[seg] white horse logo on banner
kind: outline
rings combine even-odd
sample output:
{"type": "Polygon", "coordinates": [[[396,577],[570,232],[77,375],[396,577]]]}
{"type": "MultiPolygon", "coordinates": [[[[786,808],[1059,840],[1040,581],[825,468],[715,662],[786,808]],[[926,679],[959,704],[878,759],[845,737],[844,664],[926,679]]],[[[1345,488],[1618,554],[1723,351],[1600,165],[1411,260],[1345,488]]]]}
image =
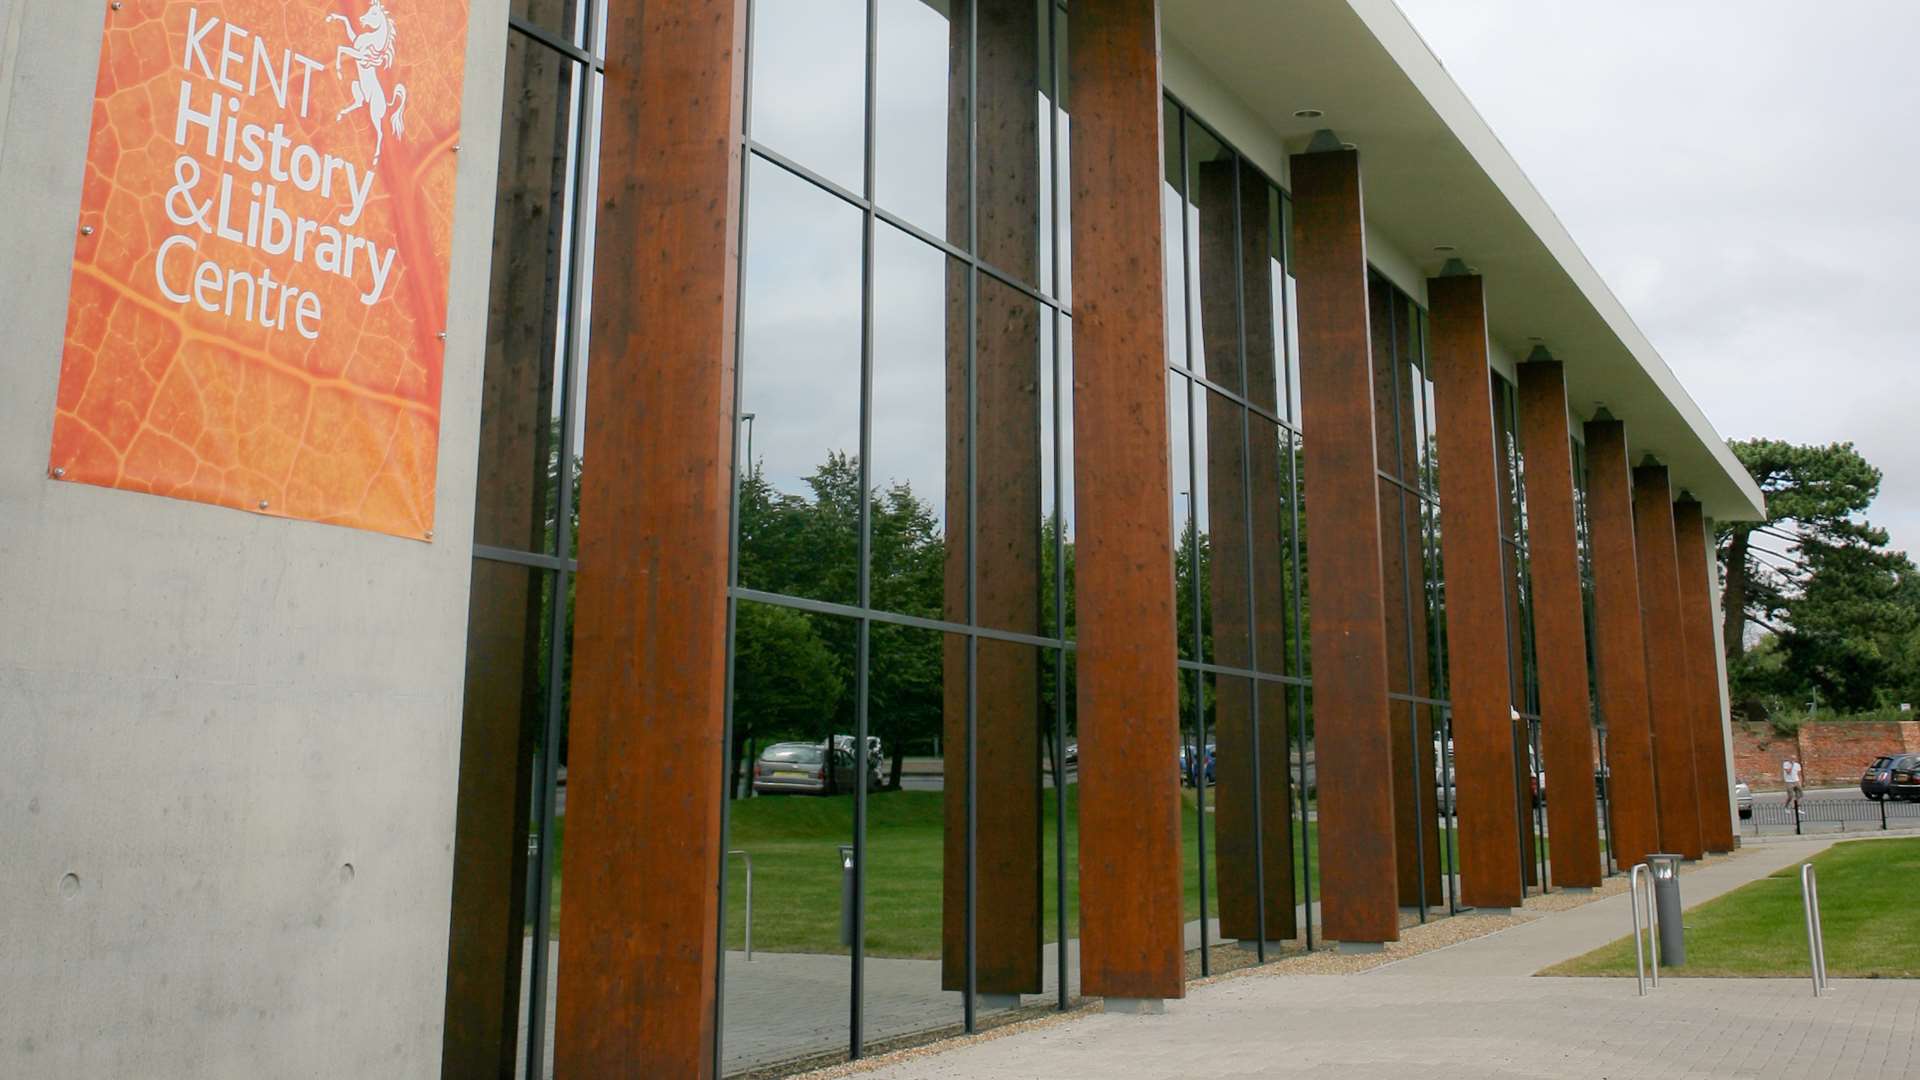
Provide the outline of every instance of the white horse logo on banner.
{"type": "Polygon", "coordinates": [[[370,116],[377,142],[371,164],[377,165],[383,143],[383,126],[390,113],[392,130],[397,138],[404,137],[403,112],[406,101],[405,85],[396,83],[390,96],[381,80],[380,71],[392,67],[395,42],[394,24],[380,0],[369,0],[370,6],[360,17],[359,23],[366,31],[356,34],[352,23],[343,15],[327,14],[325,22],[340,21],[351,43],[337,48],[334,64],[337,78],[341,73],[341,59],[352,59],[357,67],[357,77],[352,86],[353,102],[337,113],[336,119],[344,119],[349,113],[364,107],[370,116]]]}

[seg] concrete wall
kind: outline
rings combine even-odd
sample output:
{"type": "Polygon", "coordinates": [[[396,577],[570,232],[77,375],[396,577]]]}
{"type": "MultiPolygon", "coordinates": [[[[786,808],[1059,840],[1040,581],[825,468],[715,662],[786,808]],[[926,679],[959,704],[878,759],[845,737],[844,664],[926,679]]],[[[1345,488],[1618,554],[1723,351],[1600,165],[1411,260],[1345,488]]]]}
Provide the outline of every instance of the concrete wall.
{"type": "Polygon", "coordinates": [[[47,479],[46,466],[65,319],[67,287],[104,3],[12,0],[0,92],[0,329],[0,905],[0,1077],[428,1077],[438,1072],[478,411],[506,0],[472,0],[438,480],[437,541],[428,544],[47,479]]]}

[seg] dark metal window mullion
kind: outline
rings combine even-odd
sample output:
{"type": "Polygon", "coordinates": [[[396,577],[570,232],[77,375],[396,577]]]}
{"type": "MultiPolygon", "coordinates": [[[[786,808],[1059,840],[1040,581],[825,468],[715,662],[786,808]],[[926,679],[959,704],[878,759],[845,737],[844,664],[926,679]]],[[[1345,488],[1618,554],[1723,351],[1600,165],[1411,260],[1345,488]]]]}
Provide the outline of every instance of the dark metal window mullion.
{"type": "Polygon", "coordinates": [[[603,56],[583,48],[520,16],[509,13],[508,20],[509,30],[521,33],[542,45],[596,71],[604,72],[605,61],[603,56]]]}
{"type": "MultiPolygon", "coordinates": [[[[1407,542],[1409,500],[1414,500],[1417,507],[1417,495],[1408,490],[1403,478],[1394,495],[1399,519],[1398,536],[1402,557],[1401,596],[1402,620],[1405,631],[1405,658],[1408,688],[1412,689],[1417,656],[1413,633],[1412,608],[1414,600],[1412,553],[1407,542]]],[[[1426,822],[1422,794],[1423,781],[1420,768],[1418,706],[1409,704],[1408,713],[1413,796],[1419,920],[1423,925],[1428,919],[1430,903],[1426,888],[1425,859],[1426,822]]],[[[1391,364],[1394,425],[1395,473],[1405,467],[1406,447],[1403,440],[1404,426],[1408,419],[1403,413],[1400,389],[1403,376],[1400,316],[1413,308],[1413,303],[1396,289],[1396,314],[1391,323],[1391,364]]],[[[1424,559],[1421,576],[1424,582],[1424,559]]]]}
{"type": "Polygon", "coordinates": [[[1284,480],[1289,494],[1291,565],[1290,625],[1294,672],[1303,679],[1299,689],[1290,695],[1298,738],[1301,845],[1301,880],[1298,887],[1304,915],[1302,922],[1306,950],[1313,950],[1312,840],[1311,790],[1317,790],[1317,765],[1313,784],[1308,784],[1307,688],[1311,685],[1306,673],[1302,594],[1306,577],[1302,564],[1300,499],[1302,486],[1297,466],[1304,451],[1303,420],[1293,399],[1293,369],[1298,360],[1292,351],[1290,333],[1292,307],[1286,283],[1290,279],[1291,201],[1282,191],[1279,201],[1281,216],[1279,234],[1282,250],[1282,278],[1279,291],[1280,344],[1285,366],[1285,389],[1288,419],[1298,426],[1286,428],[1287,450],[1284,480]]]}
{"type": "MultiPolygon", "coordinates": [[[[1196,673],[1192,681],[1196,738],[1194,758],[1190,762],[1196,795],[1196,830],[1200,916],[1200,962],[1202,978],[1210,975],[1210,945],[1207,916],[1209,876],[1207,870],[1204,755],[1206,738],[1205,709],[1205,676],[1196,673]]],[[[1190,378],[1182,384],[1186,397],[1189,480],[1187,530],[1193,537],[1189,575],[1193,626],[1190,645],[1197,660],[1205,658],[1200,549],[1198,527],[1198,463],[1195,399],[1197,393],[1204,402],[1205,389],[1197,390],[1190,378]]],[[[1194,370],[1193,298],[1197,268],[1192,265],[1188,210],[1192,197],[1186,109],[1176,110],[1181,122],[1179,135],[1182,296],[1182,344],[1188,373],[1194,370]]],[[[1185,539],[1175,538],[1176,552],[1185,539]]]]}
{"type": "MultiPolygon", "coordinates": [[[[565,677],[571,642],[566,632],[572,571],[564,568],[552,572],[553,593],[548,603],[548,634],[551,645],[548,660],[548,696],[538,810],[540,843],[533,944],[529,973],[527,1075],[536,1077],[545,1071],[546,982],[552,910],[553,828],[556,811],[560,730],[566,719],[565,677]]],[[[589,304],[582,299],[583,285],[579,271],[593,218],[592,175],[588,165],[597,123],[591,69],[575,82],[577,124],[572,145],[573,186],[566,324],[562,352],[564,367],[557,382],[561,398],[556,498],[555,553],[563,557],[572,549],[573,467],[572,445],[582,403],[576,385],[580,364],[581,329],[589,304]]]]}
{"type": "MultiPolygon", "coordinates": [[[[878,0],[866,0],[864,138],[864,205],[862,215],[861,298],[859,418],[857,602],[863,613],[872,609],[872,467],[876,230],[874,199],[876,194],[877,42],[878,0]]],[[[864,988],[869,747],[868,743],[871,648],[871,620],[863,614],[856,622],[853,836],[854,862],[852,937],[850,944],[850,977],[849,1058],[858,1059],[864,1054],[864,988]]]]}
{"type": "MultiPolygon", "coordinates": [[[[967,105],[966,110],[967,202],[966,345],[966,471],[966,619],[969,629],[978,625],[977,598],[977,419],[978,404],[977,353],[978,294],[980,281],[979,242],[977,111],[979,80],[979,35],[978,4],[968,5],[967,105]]],[[[970,632],[966,639],[965,835],[963,1024],[965,1032],[974,1033],[977,1025],[978,805],[978,636],[970,632]]]]}
{"type": "Polygon", "coordinates": [[[716,878],[719,913],[716,923],[716,978],[712,1007],[714,1019],[712,1075],[724,1076],[726,949],[726,909],[732,801],[734,708],[734,667],[739,600],[733,587],[738,585],[740,548],[740,512],[744,473],[752,474],[753,462],[749,457],[743,471],[739,429],[744,387],[747,296],[744,282],[750,244],[749,216],[752,167],[747,147],[751,145],[752,54],[754,3],[746,4],[744,35],[748,45],[743,74],[742,121],[738,151],[741,155],[736,258],[729,270],[734,275],[735,325],[733,412],[731,515],[728,542],[728,596],[724,688],[722,767],[725,771],[720,810],[721,840],[716,878]]]}
{"type": "MultiPolygon", "coordinates": [[[[1259,683],[1249,681],[1251,777],[1257,939],[1255,945],[1256,962],[1265,963],[1268,936],[1266,915],[1265,852],[1262,807],[1263,793],[1260,750],[1262,693],[1259,683]]],[[[1255,578],[1253,517],[1254,493],[1251,464],[1253,446],[1250,412],[1245,406],[1238,410],[1240,420],[1242,513],[1245,549],[1247,553],[1246,586],[1249,667],[1260,670],[1258,604],[1255,578]]],[[[1243,385],[1249,383],[1246,309],[1244,194],[1241,188],[1245,161],[1235,152],[1233,182],[1233,214],[1235,299],[1239,362],[1243,385]]]]}
{"type": "MultiPolygon", "coordinates": [[[[1056,1003],[1059,1011],[1069,1008],[1066,828],[1066,797],[1065,724],[1067,687],[1066,649],[1052,650],[1055,673],[1054,715],[1055,817],[1056,1003]]],[[[1068,474],[1063,416],[1070,413],[1070,403],[1063,403],[1062,371],[1065,366],[1061,313],[1043,308],[1049,318],[1053,345],[1052,396],[1054,563],[1054,636],[1066,639],[1066,604],[1065,479],[1068,474]]],[[[1063,295],[1059,117],[1061,112],[1059,56],[1060,8],[1050,2],[1048,10],[1049,152],[1052,245],[1050,251],[1054,295],[1063,295]]]]}
{"type": "Polygon", "coordinates": [[[750,139],[746,147],[750,153],[810,183],[825,193],[864,213],[870,212],[881,221],[967,263],[971,267],[1031,299],[1070,315],[1072,309],[1034,286],[985,261],[972,252],[929,232],[920,226],[882,207],[875,205],[873,200],[850,190],[773,148],[750,139]]]}

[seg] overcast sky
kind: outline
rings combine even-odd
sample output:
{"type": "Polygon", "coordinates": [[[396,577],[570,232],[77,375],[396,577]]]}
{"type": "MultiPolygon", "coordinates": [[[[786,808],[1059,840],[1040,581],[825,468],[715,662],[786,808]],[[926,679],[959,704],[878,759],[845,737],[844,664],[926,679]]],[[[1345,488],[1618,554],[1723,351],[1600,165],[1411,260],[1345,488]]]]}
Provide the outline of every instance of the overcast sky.
{"type": "Polygon", "coordinates": [[[1911,279],[1920,243],[1920,70],[1912,50],[1920,37],[1920,5],[1911,0],[1607,0],[1397,0],[1721,433],[1728,438],[1767,436],[1798,442],[1852,441],[1886,476],[1870,517],[1892,530],[1895,545],[1920,554],[1920,349],[1920,308],[1911,279]]]}

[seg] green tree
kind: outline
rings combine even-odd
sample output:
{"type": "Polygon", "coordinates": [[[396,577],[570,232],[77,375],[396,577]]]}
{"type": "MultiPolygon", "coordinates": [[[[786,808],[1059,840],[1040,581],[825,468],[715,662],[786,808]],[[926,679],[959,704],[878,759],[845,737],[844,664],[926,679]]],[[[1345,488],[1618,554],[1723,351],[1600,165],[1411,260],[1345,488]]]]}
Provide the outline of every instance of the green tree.
{"type": "Polygon", "coordinates": [[[1727,656],[1734,662],[1744,654],[1749,623],[1774,631],[1784,614],[1787,599],[1804,585],[1809,566],[1798,550],[1809,545],[1849,544],[1861,539],[1848,531],[1876,496],[1882,475],[1848,443],[1804,446],[1771,439],[1738,440],[1729,445],[1765,495],[1767,517],[1763,521],[1726,523],[1718,527],[1718,549],[1725,580],[1723,638],[1727,656]]]}
{"type": "Polygon", "coordinates": [[[1889,535],[1862,516],[1877,494],[1881,473],[1846,442],[1810,447],[1757,438],[1731,445],[1767,497],[1766,520],[1719,526],[1719,552],[1726,583],[1724,637],[1734,695],[1798,701],[1813,695],[1842,711],[1869,708],[1901,689],[1920,684],[1920,580],[1906,554],[1888,548],[1889,535]],[[1759,626],[1766,634],[1753,649],[1747,648],[1748,626],[1759,626]]]}
{"type": "Polygon", "coordinates": [[[733,755],[737,796],[749,742],[762,737],[797,736],[813,742],[825,742],[831,734],[836,711],[848,690],[841,665],[821,637],[808,613],[769,604],[743,603],[738,606],[735,627],[733,755]]]}

